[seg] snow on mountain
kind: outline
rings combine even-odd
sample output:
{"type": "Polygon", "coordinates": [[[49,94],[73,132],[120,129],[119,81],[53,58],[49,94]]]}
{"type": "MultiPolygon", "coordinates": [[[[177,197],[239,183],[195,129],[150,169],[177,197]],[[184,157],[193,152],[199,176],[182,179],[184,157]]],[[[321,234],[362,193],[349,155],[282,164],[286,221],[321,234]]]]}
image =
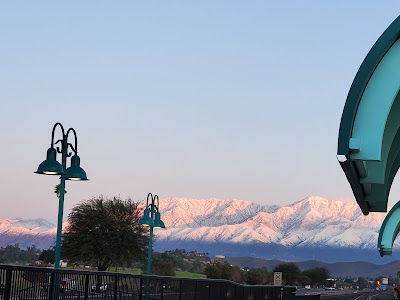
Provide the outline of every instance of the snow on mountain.
{"type": "Polygon", "coordinates": [[[5,246],[18,243],[21,247],[25,247],[35,245],[39,248],[46,249],[54,244],[54,240],[55,232],[53,235],[52,229],[54,231],[55,225],[46,220],[42,218],[36,219],[0,219],[0,246],[5,246]]]}
{"type": "MultiPolygon", "coordinates": [[[[198,243],[259,244],[274,244],[289,247],[323,247],[362,248],[375,249],[378,237],[378,232],[386,213],[373,213],[364,217],[355,201],[328,200],[320,197],[312,196],[287,206],[261,205],[243,200],[235,200],[207,199],[201,200],[182,198],[168,198],[160,199],[160,206],[161,216],[167,228],[155,230],[157,243],[173,243],[179,241],[198,243]]],[[[56,229],[55,225],[43,219],[27,220],[19,219],[15,220],[3,219],[0,223],[0,246],[16,243],[25,246],[34,244],[40,248],[47,248],[54,244],[56,229]]]]}
{"type": "Polygon", "coordinates": [[[55,224],[51,223],[48,221],[42,218],[34,219],[23,219],[19,218],[14,220],[8,219],[0,219],[0,228],[1,232],[5,230],[9,230],[16,231],[20,230],[24,231],[40,233],[51,229],[55,227],[55,224]]]}
{"type": "Polygon", "coordinates": [[[347,247],[376,248],[379,228],[386,214],[378,213],[372,213],[367,216],[363,215],[355,201],[351,202],[336,200],[328,200],[320,197],[312,196],[287,206],[273,206],[261,205],[242,200],[224,200],[214,199],[200,200],[180,198],[168,199],[162,199],[160,203],[162,218],[166,225],[167,229],[161,230],[156,230],[157,241],[190,240],[201,242],[248,243],[278,244],[285,246],[322,246],[347,247]]]}

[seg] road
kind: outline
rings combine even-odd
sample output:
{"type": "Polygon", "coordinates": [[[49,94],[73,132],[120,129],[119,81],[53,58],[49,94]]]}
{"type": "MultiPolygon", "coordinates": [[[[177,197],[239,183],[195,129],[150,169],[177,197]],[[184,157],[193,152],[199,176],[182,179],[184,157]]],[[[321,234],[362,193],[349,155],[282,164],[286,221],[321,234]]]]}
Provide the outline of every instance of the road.
{"type": "Polygon", "coordinates": [[[377,300],[392,299],[392,295],[391,295],[390,291],[377,291],[369,290],[365,291],[343,290],[335,290],[313,289],[309,290],[303,289],[299,289],[296,291],[296,295],[307,295],[320,294],[320,299],[329,300],[327,299],[342,300],[377,300]]]}

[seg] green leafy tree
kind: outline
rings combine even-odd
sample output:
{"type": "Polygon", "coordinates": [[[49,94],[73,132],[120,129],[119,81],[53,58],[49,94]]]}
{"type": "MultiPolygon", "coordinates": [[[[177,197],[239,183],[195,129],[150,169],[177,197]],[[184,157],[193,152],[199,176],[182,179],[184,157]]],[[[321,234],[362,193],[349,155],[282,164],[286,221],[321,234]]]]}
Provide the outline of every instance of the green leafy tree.
{"type": "Polygon", "coordinates": [[[312,285],[312,283],[311,279],[307,276],[303,274],[299,276],[298,281],[301,285],[305,286],[306,285],[312,285]]]}
{"type": "Polygon", "coordinates": [[[196,259],[197,260],[194,260],[192,264],[192,268],[191,271],[194,272],[201,270],[203,266],[200,260],[196,259]]]}
{"type": "Polygon", "coordinates": [[[207,265],[205,269],[205,273],[207,277],[207,278],[214,279],[222,279],[231,280],[237,282],[242,282],[242,273],[239,268],[240,267],[228,265],[230,264],[216,263],[218,264],[211,265],[207,265]]]}
{"type": "Polygon", "coordinates": [[[244,280],[243,271],[237,266],[233,266],[232,268],[232,272],[230,278],[228,279],[235,282],[242,283],[244,280]]]}
{"type": "MultiPolygon", "coordinates": [[[[162,253],[153,253],[151,272],[153,275],[166,276],[174,276],[176,275],[175,268],[176,266],[174,258],[170,253],[166,252],[162,253]]],[[[141,270],[144,275],[145,274],[147,270],[147,261],[142,265],[141,270]]]]}
{"type": "Polygon", "coordinates": [[[366,279],[363,277],[358,277],[357,282],[357,286],[358,284],[359,289],[363,289],[367,287],[368,282],[367,279],[366,279]]]}
{"type": "Polygon", "coordinates": [[[184,270],[185,266],[185,262],[183,258],[179,256],[175,258],[175,261],[176,267],[181,269],[184,270]]]}
{"type": "Polygon", "coordinates": [[[205,275],[210,279],[221,279],[222,274],[221,276],[222,269],[218,266],[221,264],[216,264],[214,265],[207,265],[205,269],[205,275]]]}
{"type": "Polygon", "coordinates": [[[289,285],[293,285],[299,280],[301,276],[301,272],[298,266],[294,263],[283,263],[278,265],[274,268],[273,272],[282,272],[283,280],[289,285]]]}
{"type": "Polygon", "coordinates": [[[353,284],[353,279],[349,278],[346,278],[344,281],[344,283],[351,284],[353,284]]]}
{"type": "MultiPolygon", "coordinates": [[[[57,196],[58,199],[60,195],[60,184],[57,184],[54,189],[54,192],[57,196]]],[[[68,193],[67,192],[64,188],[64,194],[68,193]]]]}
{"type": "Polygon", "coordinates": [[[265,284],[266,282],[266,274],[260,270],[251,270],[247,272],[246,273],[246,284],[254,285],[258,285],[265,284]]]}
{"type": "Polygon", "coordinates": [[[208,265],[205,269],[205,273],[207,277],[207,278],[214,279],[225,279],[229,280],[233,272],[233,267],[228,264],[217,263],[217,264],[212,265],[208,265]]]}
{"type": "Polygon", "coordinates": [[[34,245],[32,246],[28,246],[26,250],[22,249],[19,248],[19,244],[17,243],[15,244],[6,246],[5,248],[1,247],[0,250],[0,263],[31,263],[37,260],[38,258],[39,250],[34,245]]]}
{"type": "Polygon", "coordinates": [[[38,259],[44,262],[54,264],[55,258],[55,249],[53,248],[49,248],[51,249],[44,250],[41,252],[38,259]]]}
{"type": "Polygon", "coordinates": [[[310,279],[312,285],[316,285],[317,284],[319,285],[324,284],[325,281],[329,278],[330,274],[328,270],[324,267],[318,267],[310,269],[303,271],[303,273],[302,274],[310,279]]]}
{"type": "Polygon", "coordinates": [[[82,262],[96,266],[99,271],[105,271],[113,264],[123,265],[138,261],[143,261],[146,256],[146,252],[148,244],[148,237],[142,226],[137,225],[142,212],[138,208],[139,203],[131,200],[132,199],[123,200],[119,197],[114,197],[110,199],[101,196],[84,201],[73,208],[68,217],[69,224],[64,232],[62,244],[63,256],[73,262],[82,262]]]}
{"type": "MultiPolygon", "coordinates": [[[[154,257],[152,263],[152,273],[153,275],[166,276],[175,276],[176,274],[175,269],[175,265],[173,260],[163,257],[154,257]]],[[[142,270],[144,274],[144,270],[142,268],[142,270]]]]}

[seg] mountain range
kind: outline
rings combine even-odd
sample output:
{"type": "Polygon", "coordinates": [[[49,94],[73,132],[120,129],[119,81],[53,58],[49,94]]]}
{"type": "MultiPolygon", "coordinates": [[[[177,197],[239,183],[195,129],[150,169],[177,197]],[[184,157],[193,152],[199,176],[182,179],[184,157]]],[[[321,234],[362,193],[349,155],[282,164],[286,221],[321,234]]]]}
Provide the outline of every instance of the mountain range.
{"type": "MultiPolygon", "coordinates": [[[[349,277],[353,278],[362,277],[376,278],[380,276],[398,278],[397,273],[400,269],[400,261],[398,260],[386,264],[380,265],[362,261],[354,262],[345,262],[327,263],[313,260],[309,260],[296,263],[301,271],[307,270],[318,267],[323,267],[327,269],[332,277],[349,277]]],[[[237,265],[243,268],[251,268],[249,269],[265,267],[269,270],[273,270],[273,268],[279,264],[283,263],[283,261],[277,260],[267,260],[259,258],[247,257],[231,257],[226,259],[227,262],[233,265],[237,265]]]]}
{"type": "MultiPolygon", "coordinates": [[[[364,216],[355,201],[329,200],[314,195],[286,206],[270,205],[262,205],[243,200],[237,200],[173,198],[160,199],[160,212],[167,229],[155,229],[155,249],[160,251],[181,248],[206,252],[212,255],[221,254],[227,256],[249,256],[265,258],[297,261],[317,259],[328,262],[363,260],[381,264],[400,258],[396,251],[400,244],[398,240],[395,240],[394,253],[391,257],[381,258],[376,249],[379,229],[386,215],[382,213],[374,213],[364,216]]],[[[39,248],[46,249],[54,244],[56,230],[55,225],[43,219],[26,220],[20,219],[12,220],[0,218],[0,246],[17,243],[22,247],[34,244],[39,248]]]]}

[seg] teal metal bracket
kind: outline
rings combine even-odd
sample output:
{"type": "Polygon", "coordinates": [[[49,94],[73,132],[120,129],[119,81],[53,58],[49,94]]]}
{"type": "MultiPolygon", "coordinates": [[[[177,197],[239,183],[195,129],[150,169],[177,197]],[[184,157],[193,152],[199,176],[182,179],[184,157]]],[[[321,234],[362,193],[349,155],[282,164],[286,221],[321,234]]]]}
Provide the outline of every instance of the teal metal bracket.
{"type": "Polygon", "coordinates": [[[400,166],[400,33],[400,17],[398,17],[384,32],[371,49],[367,55],[356,75],[347,97],[340,125],[338,143],[338,160],[350,184],[358,204],[365,215],[371,212],[386,212],[389,192],[394,178],[400,166]]]}
{"type": "Polygon", "coordinates": [[[380,230],[378,240],[378,249],[382,257],[385,255],[392,255],[392,249],[394,241],[399,233],[400,229],[400,200],[393,207],[385,218],[380,230]]]}

